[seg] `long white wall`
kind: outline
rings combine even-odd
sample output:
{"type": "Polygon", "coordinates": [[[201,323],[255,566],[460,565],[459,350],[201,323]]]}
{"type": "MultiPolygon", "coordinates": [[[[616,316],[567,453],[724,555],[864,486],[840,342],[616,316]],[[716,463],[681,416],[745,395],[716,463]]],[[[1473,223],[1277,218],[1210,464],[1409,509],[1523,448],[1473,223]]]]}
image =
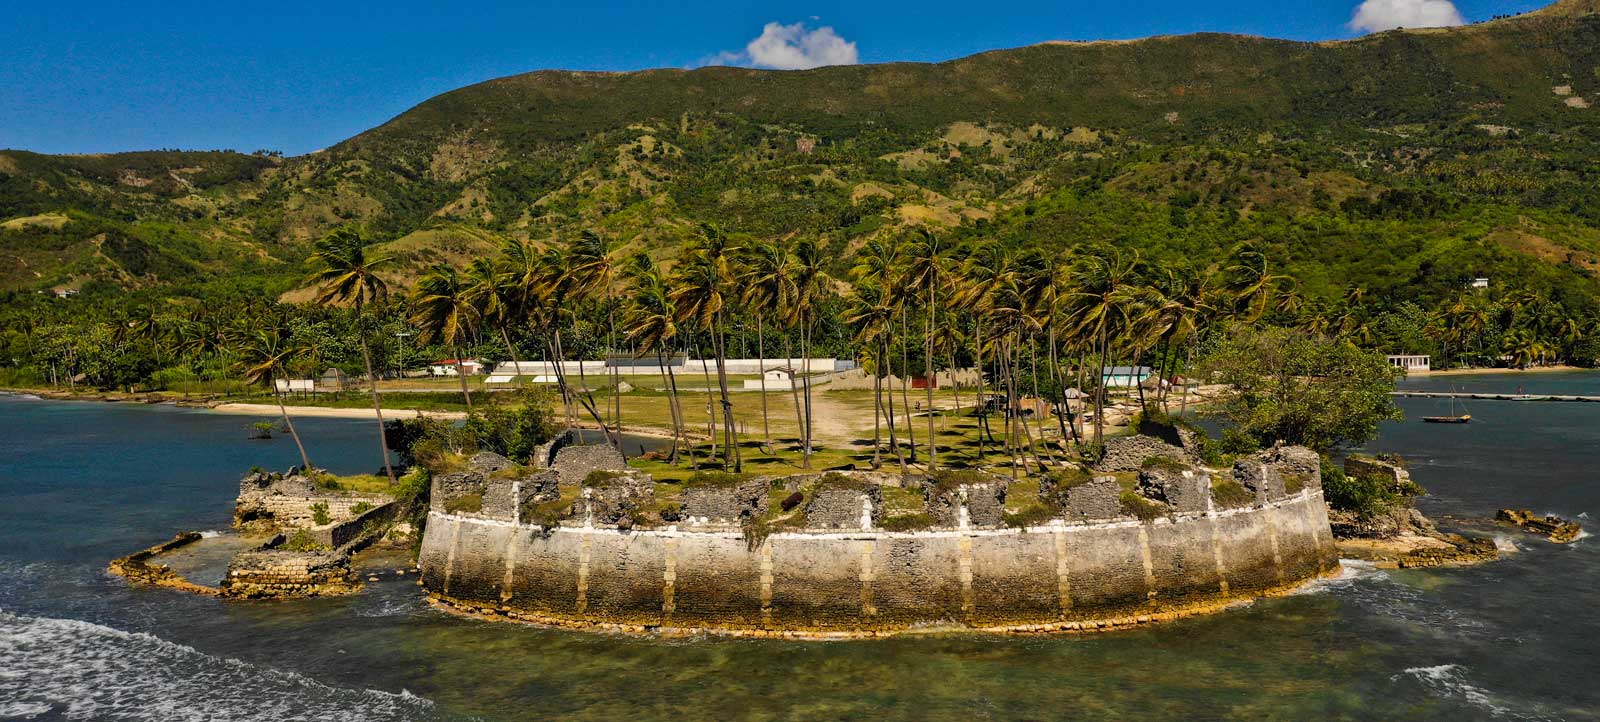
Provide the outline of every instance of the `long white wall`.
{"type": "MultiPolygon", "coordinates": [[[[784,358],[763,359],[729,359],[724,361],[727,373],[743,375],[759,374],[771,368],[785,366],[814,373],[831,373],[837,369],[837,359],[831,358],[792,359],[784,358]]],[[[548,375],[556,373],[556,364],[552,362],[536,361],[523,361],[519,363],[507,362],[496,365],[493,373],[503,375],[507,374],[524,375],[548,375]]],[[[561,363],[562,372],[575,375],[581,371],[585,374],[605,374],[608,368],[604,361],[566,361],[561,363]]],[[[696,374],[717,372],[715,359],[689,359],[674,367],[674,372],[696,374]]],[[[623,367],[623,373],[655,373],[657,368],[653,359],[648,358],[637,361],[636,365],[623,367]]]]}

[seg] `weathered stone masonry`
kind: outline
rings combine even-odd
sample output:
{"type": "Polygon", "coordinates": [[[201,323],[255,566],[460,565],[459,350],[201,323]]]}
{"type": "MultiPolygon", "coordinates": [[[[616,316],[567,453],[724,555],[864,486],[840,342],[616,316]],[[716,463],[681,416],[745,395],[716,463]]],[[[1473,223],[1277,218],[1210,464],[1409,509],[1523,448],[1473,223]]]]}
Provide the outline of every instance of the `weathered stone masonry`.
{"type": "Polygon", "coordinates": [[[738,531],[727,527],[620,530],[614,527],[569,525],[546,529],[506,519],[432,511],[421,552],[422,581],[431,595],[465,608],[560,625],[824,636],[888,633],[928,625],[1015,631],[1090,629],[1179,616],[1251,596],[1279,591],[1338,568],[1319,484],[1310,483],[1287,495],[1263,483],[1257,502],[1248,508],[1189,510],[1199,490],[1180,478],[1157,480],[1178,502],[1172,514],[1144,522],[1132,518],[1064,519],[1025,529],[984,527],[896,533],[862,530],[875,525],[868,492],[826,502],[829,528],[774,533],[753,549],[738,531]]]}

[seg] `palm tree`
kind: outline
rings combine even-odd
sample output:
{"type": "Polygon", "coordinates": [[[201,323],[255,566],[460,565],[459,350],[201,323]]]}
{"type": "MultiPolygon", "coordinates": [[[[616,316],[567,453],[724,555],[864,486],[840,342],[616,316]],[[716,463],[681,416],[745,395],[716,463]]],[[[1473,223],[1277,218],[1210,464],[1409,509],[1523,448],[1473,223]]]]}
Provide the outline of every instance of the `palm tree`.
{"type": "Polygon", "coordinates": [[[462,345],[469,339],[481,320],[479,309],[473,302],[471,288],[455,269],[445,264],[434,264],[418,282],[412,296],[413,310],[410,322],[420,329],[419,339],[421,343],[438,342],[453,349],[458,377],[468,413],[472,413],[472,403],[462,362],[462,345]]]}
{"type": "Polygon", "coordinates": [[[1083,256],[1075,275],[1077,289],[1072,295],[1076,331],[1092,339],[1099,358],[1095,395],[1094,444],[1100,444],[1103,438],[1103,414],[1105,370],[1109,361],[1113,339],[1128,326],[1130,295],[1139,261],[1139,253],[1112,249],[1101,254],[1083,256]]]}
{"type": "Polygon", "coordinates": [[[799,325],[801,342],[803,396],[805,407],[805,422],[803,434],[803,468],[811,469],[812,439],[812,396],[810,375],[811,341],[816,320],[830,292],[829,278],[823,270],[826,263],[822,250],[813,239],[805,238],[796,243],[794,247],[795,271],[794,276],[794,299],[793,314],[799,325]]]}
{"type": "Polygon", "coordinates": [[[380,453],[389,482],[393,486],[397,480],[391,464],[377,381],[365,327],[365,311],[368,305],[385,299],[388,292],[387,283],[375,272],[390,261],[389,256],[369,256],[366,251],[367,242],[358,229],[346,226],[332,231],[317,242],[311,260],[322,267],[311,278],[318,287],[316,301],[323,306],[348,306],[353,308],[359,343],[361,348],[379,433],[380,453]]]}
{"type": "Polygon", "coordinates": [[[887,418],[890,430],[890,443],[898,460],[902,475],[906,475],[908,470],[904,456],[894,437],[894,421],[892,412],[886,413],[883,402],[882,382],[896,310],[879,285],[871,280],[857,284],[854,302],[844,320],[849,325],[858,329],[854,339],[868,354],[869,372],[873,374],[875,407],[873,469],[881,468],[881,419],[887,418]]]}
{"type": "MultiPolygon", "coordinates": [[[[758,355],[765,363],[764,329],[768,318],[781,318],[794,299],[797,290],[794,283],[795,264],[793,258],[781,247],[773,243],[757,242],[745,247],[739,273],[744,292],[741,299],[754,317],[756,324],[758,355]]],[[[765,369],[761,371],[761,400],[763,423],[763,441],[770,454],[772,449],[765,369]]],[[[792,359],[786,359],[785,364],[792,364],[792,359]]],[[[795,392],[791,377],[791,393],[795,392]]]]}
{"type": "MultiPolygon", "coordinates": [[[[612,294],[616,282],[617,268],[611,257],[612,250],[609,242],[592,232],[586,230],[568,249],[569,270],[572,280],[573,296],[593,301],[605,309],[607,320],[607,342],[609,354],[616,354],[615,334],[616,330],[615,311],[612,294]]],[[[619,367],[608,363],[612,387],[613,417],[617,435],[616,446],[621,451],[622,418],[619,367]]]]}
{"type": "Polygon", "coordinates": [[[284,424],[294,440],[307,474],[313,468],[301,439],[285,407],[276,381],[287,376],[287,366],[301,357],[306,350],[293,344],[287,332],[280,325],[270,324],[256,329],[239,344],[239,360],[245,381],[251,384],[264,383],[272,389],[284,424]]]}
{"type": "Polygon", "coordinates": [[[655,353],[663,382],[669,394],[669,407],[674,431],[672,448],[669,462],[677,465],[679,442],[684,433],[684,424],[674,375],[664,356],[664,352],[669,351],[678,334],[677,313],[666,279],[648,256],[641,253],[632,260],[630,269],[632,294],[625,318],[625,333],[638,343],[638,352],[641,356],[655,353]]]}
{"type": "Polygon", "coordinates": [[[931,473],[937,470],[937,439],[935,429],[934,396],[934,343],[935,329],[938,323],[938,299],[942,291],[949,250],[938,237],[924,228],[918,228],[918,239],[908,246],[907,288],[918,289],[923,293],[927,305],[924,339],[924,366],[929,454],[927,470],[931,473]]]}
{"type": "Polygon", "coordinates": [[[724,429],[724,465],[732,465],[736,473],[742,470],[742,462],[737,443],[731,402],[727,384],[725,338],[723,319],[727,304],[727,292],[731,286],[731,276],[726,252],[731,249],[722,241],[724,237],[716,231],[707,231],[674,270],[672,289],[669,295],[684,320],[707,332],[711,340],[716,363],[724,429]]]}

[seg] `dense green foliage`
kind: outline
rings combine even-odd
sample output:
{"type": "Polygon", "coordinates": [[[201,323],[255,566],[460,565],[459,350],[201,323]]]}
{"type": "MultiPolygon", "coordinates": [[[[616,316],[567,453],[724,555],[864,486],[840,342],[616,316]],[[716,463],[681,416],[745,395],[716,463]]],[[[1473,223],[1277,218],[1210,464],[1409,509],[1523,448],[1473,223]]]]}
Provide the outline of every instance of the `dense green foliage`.
{"type": "Polygon", "coordinates": [[[1424,494],[1424,490],[1413,482],[1398,488],[1390,481],[1378,475],[1348,475],[1325,456],[1322,463],[1322,481],[1324,498],[1331,508],[1351,513],[1361,519],[1370,519],[1409,506],[1414,498],[1424,494]]]}
{"type": "Polygon", "coordinates": [[[1349,343],[1285,329],[1270,329],[1232,334],[1206,362],[1213,379],[1230,386],[1219,403],[1203,412],[1226,420],[1232,429],[1265,446],[1279,441],[1325,452],[1341,445],[1359,445],[1375,437],[1379,422],[1401,417],[1391,397],[1399,371],[1390,366],[1380,355],[1359,349],[1349,343]]]}

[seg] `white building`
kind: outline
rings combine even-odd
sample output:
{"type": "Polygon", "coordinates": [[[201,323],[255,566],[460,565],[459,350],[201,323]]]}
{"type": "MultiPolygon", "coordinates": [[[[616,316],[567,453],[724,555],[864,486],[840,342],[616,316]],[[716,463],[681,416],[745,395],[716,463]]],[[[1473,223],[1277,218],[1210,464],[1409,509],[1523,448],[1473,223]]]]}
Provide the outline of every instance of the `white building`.
{"type": "Polygon", "coordinates": [[[1404,369],[1409,373],[1416,372],[1427,372],[1431,370],[1431,357],[1427,355],[1387,355],[1386,359],[1391,366],[1404,369]]]}
{"type": "Polygon", "coordinates": [[[1489,278],[1485,277],[1476,277],[1469,283],[1469,287],[1475,289],[1487,289],[1489,286],[1489,278]]]}
{"type": "Polygon", "coordinates": [[[765,370],[762,375],[762,379],[748,379],[743,382],[744,389],[760,389],[764,387],[768,390],[793,390],[801,377],[801,373],[792,367],[784,366],[779,366],[765,370]]]}
{"type": "Polygon", "coordinates": [[[433,362],[428,367],[429,374],[433,376],[456,376],[463,371],[468,376],[482,375],[486,370],[485,364],[476,359],[463,359],[458,363],[456,359],[446,359],[433,362]]]}

